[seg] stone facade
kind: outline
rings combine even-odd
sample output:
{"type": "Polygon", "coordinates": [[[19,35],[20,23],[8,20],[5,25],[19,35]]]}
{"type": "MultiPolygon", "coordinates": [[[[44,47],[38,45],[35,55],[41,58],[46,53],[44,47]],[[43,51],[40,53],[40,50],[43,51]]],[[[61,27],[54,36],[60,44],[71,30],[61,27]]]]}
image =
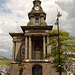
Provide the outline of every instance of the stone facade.
{"type": "MultiPolygon", "coordinates": [[[[26,65],[23,65],[27,68],[23,69],[23,73],[21,74],[20,73],[19,65],[21,64],[17,63],[12,63],[11,70],[11,75],[29,75],[33,75],[33,67],[37,66],[41,66],[42,68],[42,74],[34,74],[37,75],[60,75],[55,71],[57,70],[52,68],[52,64],[49,62],[40,61],[42,62],[38,61],[40,62],[35,61],[37,62],[26,62],[22,63],[26,65]]],[[[63,75],[68,75],[65,73],[65,72],[61,74],[63,75]]]]}
{"type": "Polygon", "coordinates": [[[11,74],[9,75],[58,75],[58,73],[56,73],[56,70],[52,68],[51,67],[52,63],[51,65],[51,62],[53,58],[47,59],[45,59],[45,55],[51,52],[51,46],[46,46],[46,44],[49,40],[50,36],[45,33],[48,32],[50,30],[52,30],[53,26],[48,26],[46,22],[45,23],[46,18],[46,14],[43,10],[41,6],[41,1],[39,0],[34,0],[33,3],[34,5],[31,11],[31,12],[28,13],[29,18],[29,22],[28,22],[27,26],[21,26],[21,29],[24,31],[21,33],[8,33],[12,36],[13,40],[13,54],[12,58],[15,63],[12,63],[11,66],[11,74]],[[27,69],[22,69],[25,66],[26,68],[27,69]],[[22,66],[21,70],[19,67],[22,66]],[[23,65],[24,63],[25,65],[23,65]]]}
{"type": "Polygon", "coordinates": [[[54,70],[54,73],[52,67],[51,69],[51,64],[47,62],[48,63],[42,62],[44,63],[40,62],[42,63],[36,63],[32,62],[34,63],[25,63],[27,68],[25,70],[24,68],[23,74],[26,75],[33,75],[32,72],[32,68],[37,65],[40,66],[42,66],[42,75],[58,75],[54,70]]]}
{"type": "Polygon", "coordinates": [[[10,75],[19,75],[20,74],[19,63],[11,63],[11,68],[10,75]]]}

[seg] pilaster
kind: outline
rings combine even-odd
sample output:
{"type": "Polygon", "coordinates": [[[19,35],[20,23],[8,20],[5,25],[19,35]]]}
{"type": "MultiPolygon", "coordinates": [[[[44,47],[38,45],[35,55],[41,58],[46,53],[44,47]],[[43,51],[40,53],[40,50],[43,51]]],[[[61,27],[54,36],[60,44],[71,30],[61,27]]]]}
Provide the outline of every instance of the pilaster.
{"type": "Polygon", "coordinates": [[[16,41],[16,50],[15,55],[15,59],[18,60],[20,59],[20,47],[22,43],[20,42],[22,41],[18,41],[17,43],[16,41]]]}
{"type": "MultiPolygon", "coordinates": [[[[47,54],[50,53],[50,46],[48,44],[47,49],[47,54]]],[[[47,44],[49,41],[49,36],[47,36],[47,44]]]]}
{"type": "Polygon", "coordinates": [[[13,61],[15,61],[15,57],[16,47],[16,42],[13,42],[13,50],[12,57],[13,61]]]}
{"type": "Polygon", "coordinates": [[[44,58],[46,53],[45,42],[45,36],[43,36],[43,58],[44,58]]]}
{"type": "Polygon", "coordinates": [[[25,36],[25,59],[27,59],[27,36],[25,36]]]}
{"type": "Polygon", "coordinates": [[[31,59],[31,49],[32,51],[31,42],[31,36],[29,36],[29,59],[31,59]]]}

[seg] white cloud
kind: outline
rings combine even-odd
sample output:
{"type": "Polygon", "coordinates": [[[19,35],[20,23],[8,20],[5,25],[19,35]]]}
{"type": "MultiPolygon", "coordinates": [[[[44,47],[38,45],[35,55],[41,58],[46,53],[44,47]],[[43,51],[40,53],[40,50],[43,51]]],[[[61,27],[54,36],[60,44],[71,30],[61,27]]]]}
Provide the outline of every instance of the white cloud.
{"type": "Polygon", "coordinates": [[[8,53],[8,50],[4,49],[0,49],[0,52],[4,52],[8,53]]]}
{"type": "Polygon", "coordinates": [[[72,2],[74,0],[53,0],[51,1],[56,1],[67,2],[72,2]]]}
{"type": "Polygon", "coordinates": [[[48,24],[53,24],[54,25],[56,21],[56,18],[58,13],[59,10],[62,15],[61,20],[66,21],[66,19],[68,15],[68,13],[66,11],[62,10],[58,4],[56,4],[55,0],[48,0],[44,2],[42,2],[42,6],[44,10],[47,14],[47,20],[46,20],[48,24]]]}
{"type": "Polygon", "coordinates": [[[3,32],[3,31],[0,27],[0,34],[4,33],[3,32]]]}

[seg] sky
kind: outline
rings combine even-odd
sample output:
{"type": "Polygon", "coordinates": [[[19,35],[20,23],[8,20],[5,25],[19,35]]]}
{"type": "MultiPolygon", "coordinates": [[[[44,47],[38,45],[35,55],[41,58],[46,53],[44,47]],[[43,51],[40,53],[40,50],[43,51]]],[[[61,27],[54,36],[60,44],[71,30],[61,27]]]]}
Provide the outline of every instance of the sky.
{"type": "MultiPolygon", "coordinates": [[[[12,47],[13,49],[12,42],[12,38],[9,34],[9,32],[22,32],[21,28],[19,27],[22,26],[26,26],[29,21],[28,14],[32,8],[33,6],[33,0],[0,0],[0,55],[4,56],[8,58],[12,58],[12,47]]],[[[45,11],[47,15],[46,17],[46,21],[48,25],[53,25],[53,29],[55,29],[58,27],[53,24],[55,24],[58,11],[60,11],[60,12],[62,15],[62,17],[60,17],[60,29],[61,29],[70,33],[70,35],[75,37],[75,24],[74,26],[75,22],[75,0],[41,0],[42,2],[41,7],[42,5],[43,10],[45,11]]]]}

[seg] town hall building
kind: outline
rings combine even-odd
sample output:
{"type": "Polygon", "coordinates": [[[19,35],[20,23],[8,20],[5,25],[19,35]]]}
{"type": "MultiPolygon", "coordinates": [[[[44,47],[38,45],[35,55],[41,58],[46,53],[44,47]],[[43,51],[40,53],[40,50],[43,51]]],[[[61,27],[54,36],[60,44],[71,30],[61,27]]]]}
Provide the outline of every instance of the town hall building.
{"type": "Polygon", "coordinates": [[[46,18],[46,14],[43,10],[41,6],[41,1],[39,0],[34,0],[33,2],[33,6],[31,10],[28,14],[29,20],[28,24],[24,26],[21,26],[21,28],[23,32],[21,33],[9,33],[13,39],[13,49],[12,60],[15,62],[11,63],[11,71],[10,75],[58,75],[58,73],[56,73],[56,70],[52,68],[52,58],[46,59],[45,60],[45,55],[46,55],[51,52],[51,46],[46,46],[46,43],[50,41],[49,40],[50,36],[46,34],[48,31],[52,30],[53,26],[49,25],[47,25],[46,21],[45,23],[46,18]],[[24,67],[26,68],[23,68],[24,67]]]}

